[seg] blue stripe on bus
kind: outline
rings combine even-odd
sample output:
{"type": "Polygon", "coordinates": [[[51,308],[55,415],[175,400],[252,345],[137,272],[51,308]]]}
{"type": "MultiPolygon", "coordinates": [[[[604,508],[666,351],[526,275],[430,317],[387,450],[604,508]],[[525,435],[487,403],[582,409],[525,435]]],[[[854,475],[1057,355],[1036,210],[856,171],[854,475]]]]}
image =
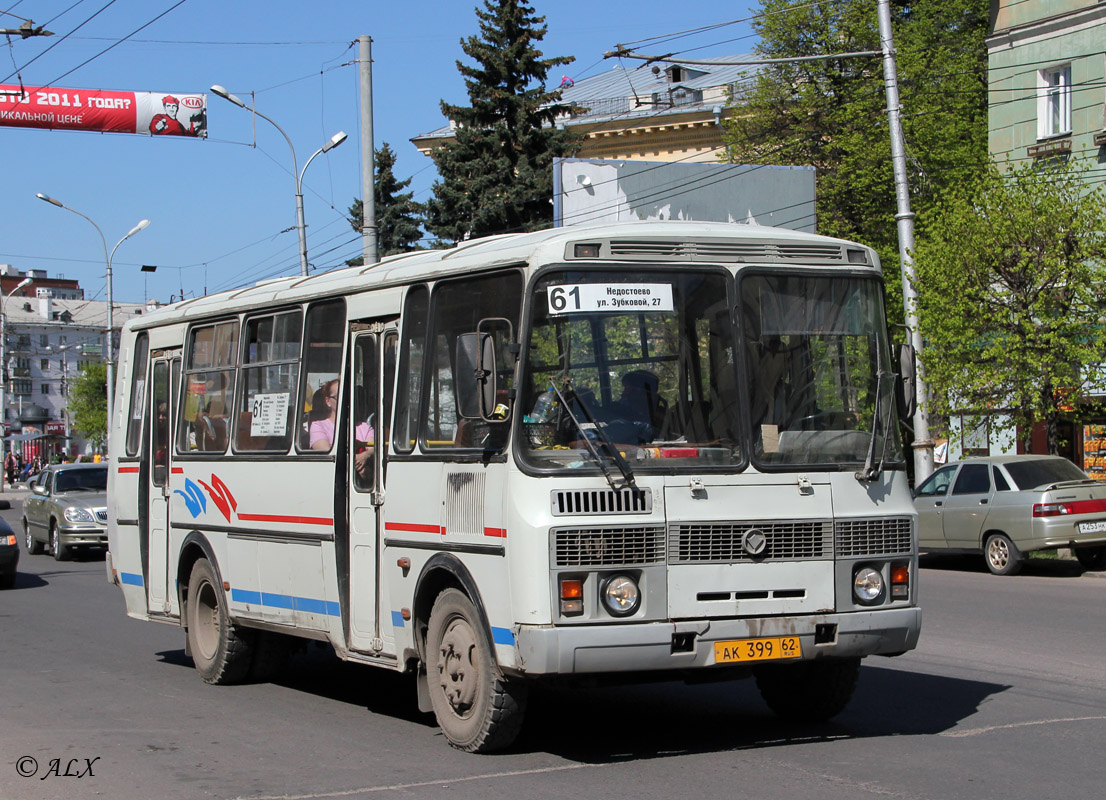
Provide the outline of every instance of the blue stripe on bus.
{"type": "Polygon", "coordinates": [[[141,587],[144,586],[144,581],[142,575],[138,574],[124,572],[120,572],[120,579],[123,584],[132,585],[141,587]]]}
{"type": "Polygon", "coordinates": [[[496,644],[513,646],[515,642],[515,639],[511,630],[506,628],[493,627],[491,629],[493,641],[496,644]]]}
{"type": "Polygon", "coordinates": [[[404,628],[405,622],[402,613],[398,611],[392,611],[391,613],[393,626],[395,627],[404,628]]]}
{"type": "Polygon", "coordinates": [[[340,613],[340,607],[337,602],[298,597],[271,593],[263,593],[250,590],[238,589],[231,589],[231,601],[240,603],[258,605],[338,617],[340,613]]]}

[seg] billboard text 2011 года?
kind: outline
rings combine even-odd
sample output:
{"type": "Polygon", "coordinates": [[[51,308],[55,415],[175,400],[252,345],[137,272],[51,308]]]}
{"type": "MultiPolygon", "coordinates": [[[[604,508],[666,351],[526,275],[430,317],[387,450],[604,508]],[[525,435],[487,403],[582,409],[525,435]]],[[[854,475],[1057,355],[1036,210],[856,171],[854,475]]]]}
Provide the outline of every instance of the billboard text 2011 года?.
{"type": "Polygon", "coordinates": [[[4,85],[0,84],[0,126],[68,130],[206,137],[206,95],[202,93],[177,93],[129,92],[4,85]]]}

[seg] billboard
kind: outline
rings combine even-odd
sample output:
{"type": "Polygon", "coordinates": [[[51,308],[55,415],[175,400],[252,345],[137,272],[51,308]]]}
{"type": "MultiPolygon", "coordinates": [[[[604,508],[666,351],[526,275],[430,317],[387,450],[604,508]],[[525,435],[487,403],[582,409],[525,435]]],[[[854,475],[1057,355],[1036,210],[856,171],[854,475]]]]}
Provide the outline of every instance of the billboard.
{"type": "Polygon", "coordinates": [[[816,225],[815,201],[816,171],[813,167],[604,160],[563,158],[554,160],[554,223],[557,227],[592,223],[631,220],[667,220],[749,222],[814,233],[816,225]]]}
{"type": "Polygon", "coordinates": [[[206,138],[206,94],[199,94],[109,91],[4,85],[0,83],[0,126],[62,130],[73,130],[182,136],[206,138]]]}

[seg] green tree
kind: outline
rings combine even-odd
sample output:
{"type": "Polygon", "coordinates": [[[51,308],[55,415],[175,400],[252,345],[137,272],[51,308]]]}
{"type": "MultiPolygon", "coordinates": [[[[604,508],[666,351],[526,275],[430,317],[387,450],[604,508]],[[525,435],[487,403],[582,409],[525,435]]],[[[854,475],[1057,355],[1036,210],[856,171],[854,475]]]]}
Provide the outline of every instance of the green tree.
{"type": "Polygon", "coordinates": [[[107,440],[107,417],[106,366],[105,362],[90,362],[85,364],[71,384],[68,400],[68,409],[71,416],[73,430],[91,443],[98,450],[102,450],[107,440]]]}
{"type": "MultiPolygon", "coordinates": [[[[817,170],[817,228],[820,233],[861,241],[876,248],[883,260],[889,293],[889,308],[902,308],[896,221],[896,204],[881,58],[857,57],[764,66],[746,92],[735,96],[735,110],[725,127],[726,160],[733,163],[814,166],[817,170]]],[[[913,211],[917,214],[918,236],[923,236],[929,211],[948,188],[973,180],[985,170],[987,155],[987,59],[984,41],[988,23],[988,0],[892,0],[891,4],[913,211]]],[[[762,14],[754,25],[760,36],[758,55],[764,58],[789,58],[880,49],[876,8],[871,0],[813,3],[802,0],[762,0],[762,14]]]]}
{"type": "Polygon", "coordinates": [[[430,151],[440,176],[428,205],[427,229],[444,240],[458,241],[498,233],[526,231],[548,226],[553,220],[552,189],[552,158],[571,154],[579,137],[554,125],[556,116],[571,109],[557,104],[561,93],[543,88],[551,67],[571,63],[571,57],[545,58],[535,46],[548,30],[525,0],[484,0],[484,10],[476,9],[481,35],[460,40],[463,52],[477,63],[475,67],[456,62],[465,80],[470,106],[460,106],[441,101],[442,113],[456,125],[454,139],[430,151]]]}
{"type": "MultiPolygon", "coordinates": [[[[386,141],[380,149],[375,149],[374,200],[374,211],[377,228],[377,248],[380,256],[386,256],[418,249],[418,244],[422,237],[420,226],[425,207],[414,201],[412,192],[403,192],[412,182],[411,178],[399,182],[394,173],[396,154],[386,141]]],[[[363,222],[362,200],[356,198],[349,209],[350,223],[354,230],[360,235],[363,222]]],[[[363,258],[359,257],[346,262],[351,266],[363,264],[363,258]]]]}
{"type": "Polygon", "coordinates": [[[929,235],[918,245],[916,261],[919,323],[926,344],[921,356],[931,390],[931,409],[938,413],[967,412],[976,416],[999,410],[1009,411],[1008,424],[1017,424],[1029,451],[1031,424],[1045,421],[1049,453],[1058,452],[1058,421],[1079,401],[1088,384],[1102,380],[1106,338],[1101,287],[1106,280],[1106,195],[1100,186],[1088,192],[1083,179],[1084,169],[1062,162],[1049,165],[1026,165],[1002,174],[992,167],[977,184],[951,190],[929,226],[929,235]]]}

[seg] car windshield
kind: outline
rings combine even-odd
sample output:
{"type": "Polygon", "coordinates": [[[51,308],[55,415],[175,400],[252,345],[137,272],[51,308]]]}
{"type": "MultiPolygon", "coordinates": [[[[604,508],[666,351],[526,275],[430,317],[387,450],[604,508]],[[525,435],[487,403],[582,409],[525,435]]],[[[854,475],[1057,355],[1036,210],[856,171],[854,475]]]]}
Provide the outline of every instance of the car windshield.
{"type": "Polygon", "coordinates": [[[875,279],[832,276],[766,274],[746,276],[741,282],[741,313],[749,388],[754,460],[763,465],[842,465],[862,463],[871,451],[874,463],[902,461],[893,400],[893,380],[882,312],[881,284],[875,279]]]}
{"type": "Polygon", "coordinates": [[[105,491],[107,486],[107,468],[100,468],[63,470],[58,470],[55,479],[55,493],[63,493],[77,491],[105,491]]]}
{"type": "Polygon", "coordinates": [[[614,459],[617,452],[633,470],[731,465],[742,461],[735,346],[729,298],[729,276],[719,271],[681,269],[677,271],[560,271],[547,274],[535,286],[531,329],[521,395],[522,455],[532,465],[543,468],[598,468],[597,459],[614,459]]]}
{"type": "Polygon", "coordinates": [[[1044,458],[1040,459],[1005,463],[1005,468],[1019,490],[1028,490],[1039,486],[1064,481],[1083,481],[1090,480],[1089,476],[1068,460],[1061,458],[1044,458]]]}

